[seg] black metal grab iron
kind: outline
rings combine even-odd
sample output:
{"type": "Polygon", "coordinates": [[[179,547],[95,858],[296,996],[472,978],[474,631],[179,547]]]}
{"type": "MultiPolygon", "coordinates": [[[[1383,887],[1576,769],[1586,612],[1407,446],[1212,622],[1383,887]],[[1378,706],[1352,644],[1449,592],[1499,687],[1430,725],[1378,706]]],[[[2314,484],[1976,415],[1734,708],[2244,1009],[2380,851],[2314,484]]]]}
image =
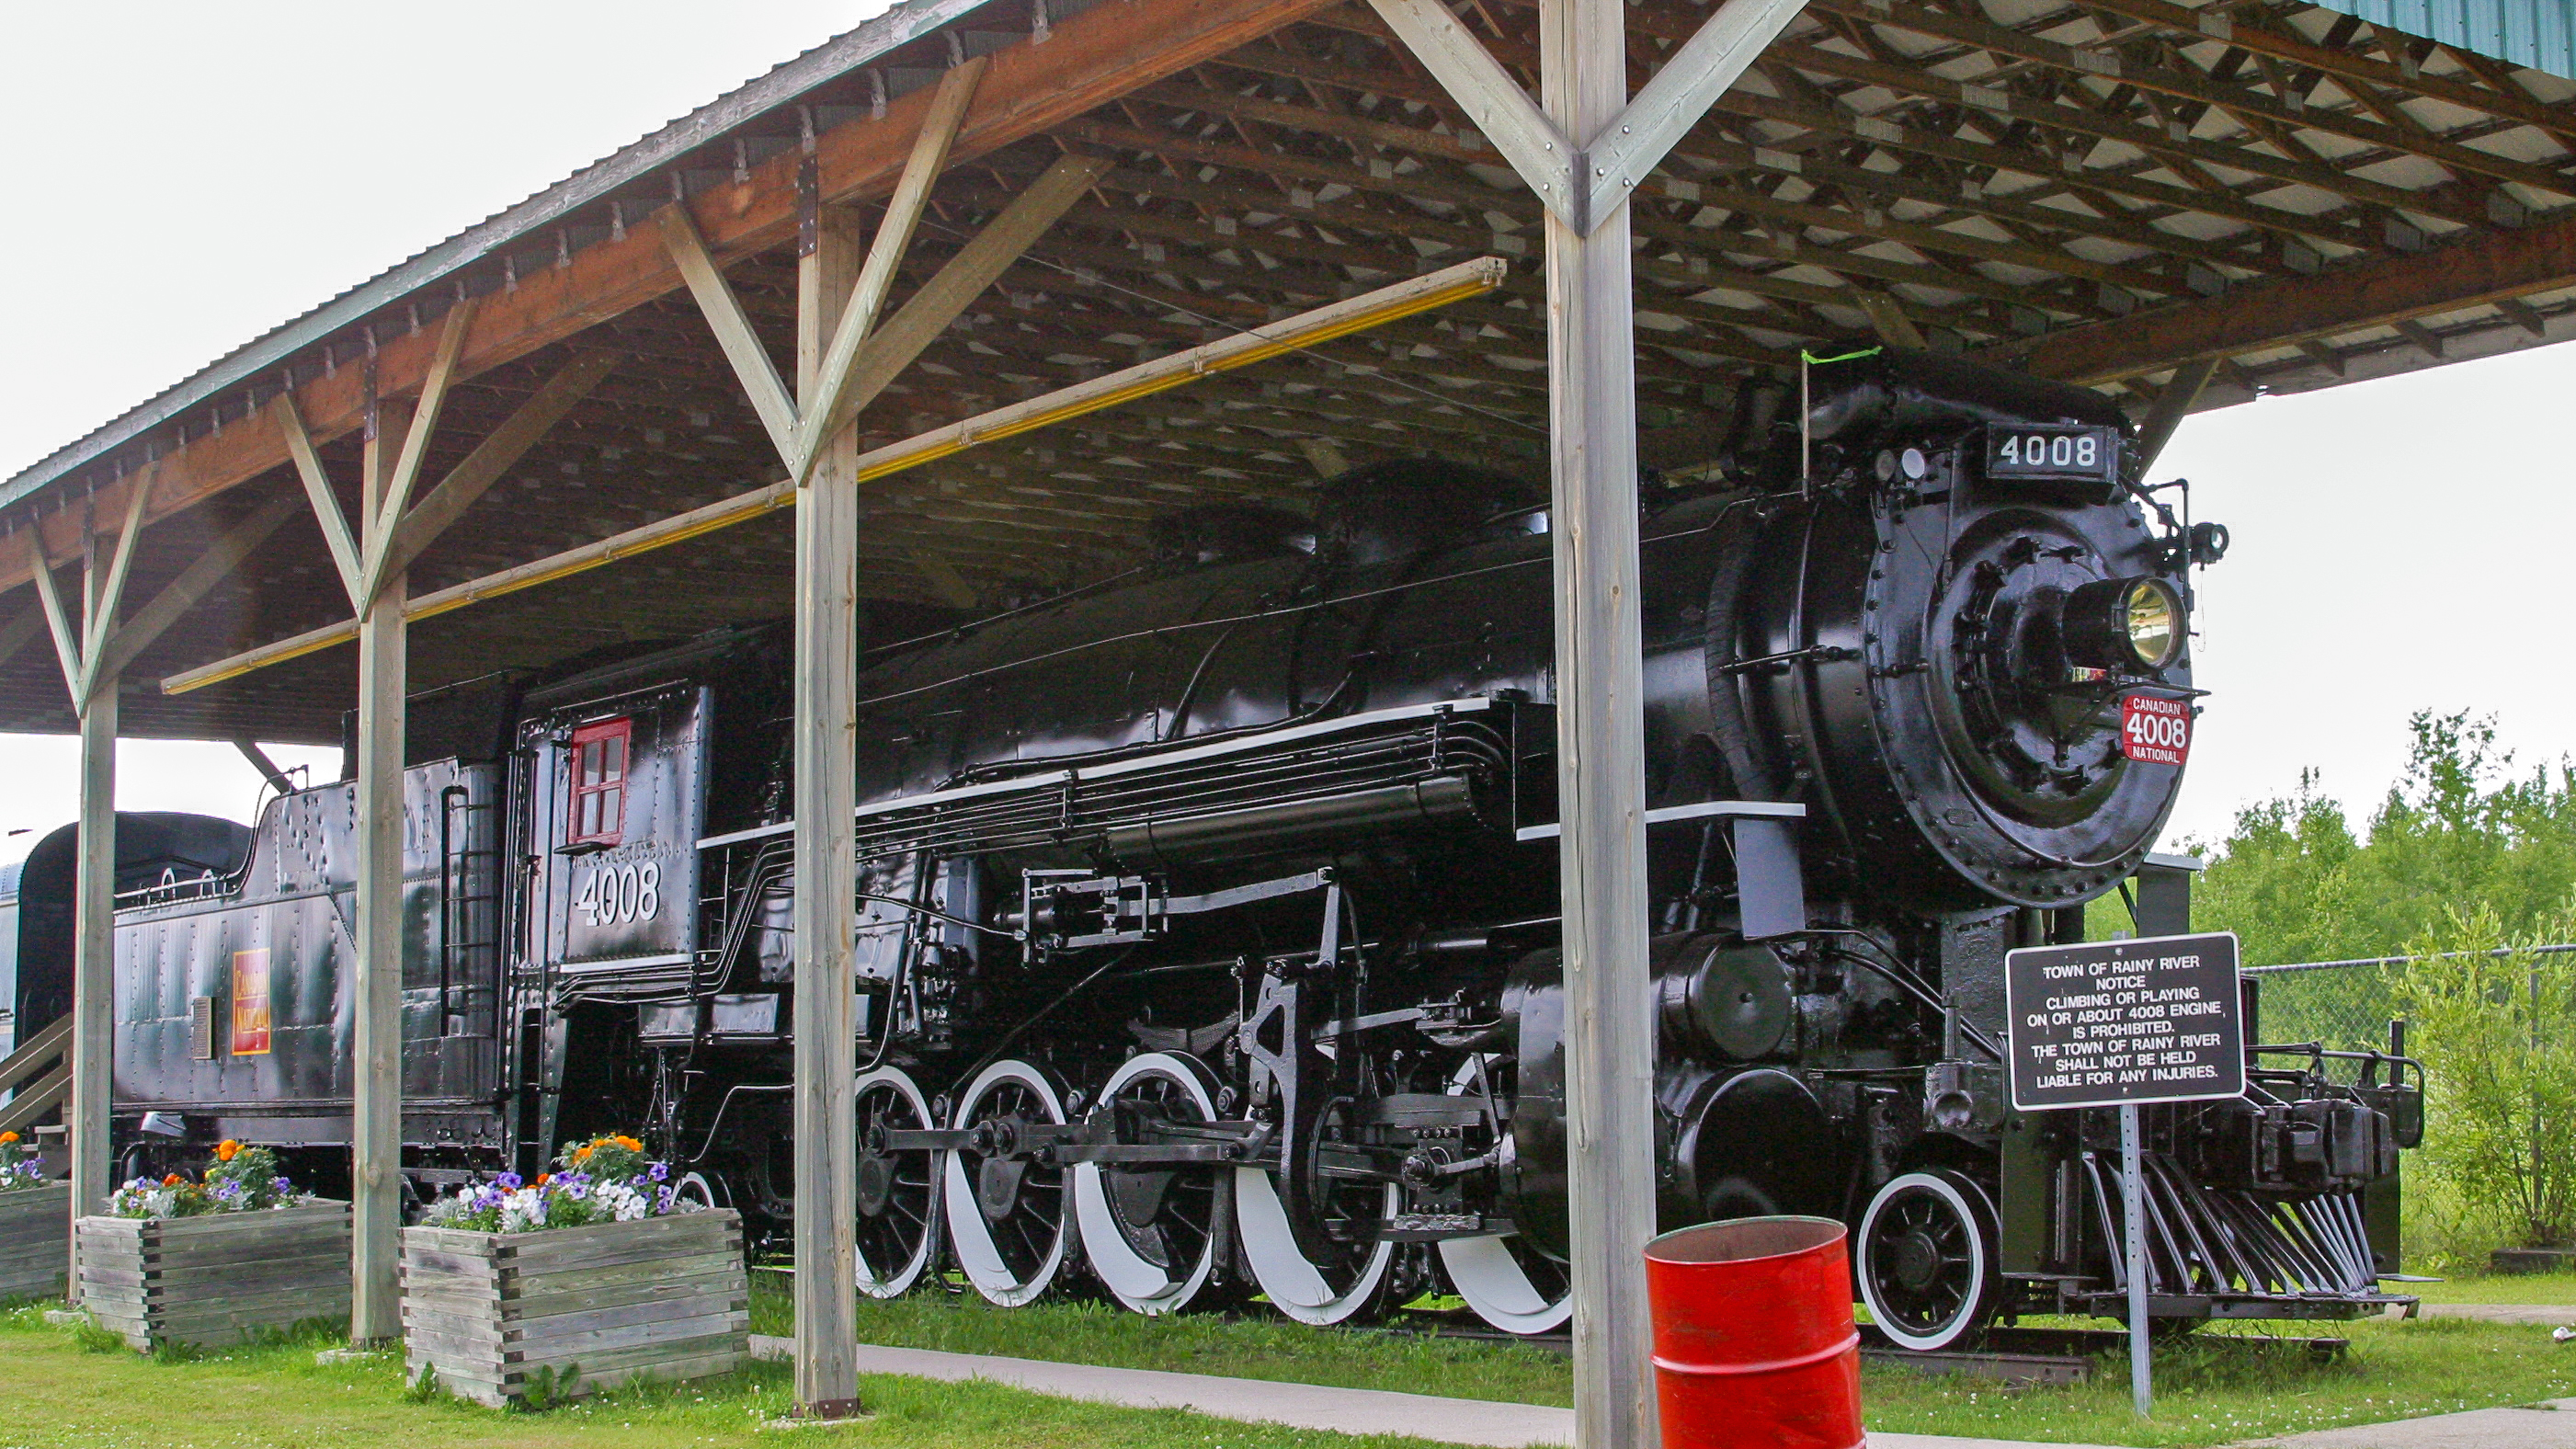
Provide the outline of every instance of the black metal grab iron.
{"type": "MultiPolygon", "coordinates": [[[[858,992],[860,1288],[898,1295],[944,1262],[1003,1305],[1087,1282],[1146,1314],[1260,1294],[1302,1322],[1346,1322],[1442,1280],[1500,1329],[1542,1333],[1565,1321],[1565,1133],[1547,509],[1522,480],[1429,462],[1365,468],[1324,486],[1311,513],[1221,504],[1170,518],[1153,561],[1119,580],[985,618],[876,618],[858,689],[860,919],[846,987],[858,992]]],[[[2216,553],[2125,472],[2127,423],[2101,396],[1929,355],[1874,351],[1814,368],[1808,417],[1746,425],[1716,476],[1650,487],[1643,559],[1649,846],[1661,1213],[1668,1226],[1741,1214],[1815,1213],[1851,1224],[1860,1291],[1898,1344],[1945,1348],[2000,1314],[2096,1310],[2120,1284],[2101,1184],[2107,1115],[2015,1115],[1999,1067],[2005,950],[2080,933],[2080,907],[2136,873],[2174,797],[2191,711],[2187,567],[2216,553]],[[2143,708],[2158,734],[2142,756],[2122,735],[2143,708]]],[[[421,1193],[503,1164],[532,1171],[567,1135],[639,1124],[760,1238],[786,1232],[797,1013],[785,651],[774,629],[610,649],[543,679],[495,677],[412,702],[406,796],[405,1167],[421,1193]]],[[[184,891],[133,895],[119,919],[117,1139],[138,1171],[228,1137],[276,1144],[326,1188],[350,1135],[346,916],[356,821],[346,783],[280,796],[246,839],[205,830],[184,891]]],[[[2391,1301],[2397,1122],[2420,1132],[2420,1073],[2323,1058],[2255,1071],[2248,1100],[2150,1110],[2160,1316],[2350,1316],[2391,1301]]],[[[28,1033],[62,1009],[69,875],[50,840],[26,872],[17,1006],[28,1033]]]]}

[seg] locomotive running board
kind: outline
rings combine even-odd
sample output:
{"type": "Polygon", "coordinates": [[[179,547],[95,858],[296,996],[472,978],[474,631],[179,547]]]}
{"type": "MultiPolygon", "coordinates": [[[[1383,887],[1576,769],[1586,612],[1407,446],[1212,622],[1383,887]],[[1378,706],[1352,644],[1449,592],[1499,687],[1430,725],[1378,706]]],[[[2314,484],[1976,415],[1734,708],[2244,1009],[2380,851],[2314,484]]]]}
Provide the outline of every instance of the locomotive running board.
{"type": "MultiPolygon", "coordinates": [[[[1651,809],[1644,814],[1648,828],[1698,819],[1803,819],[1807,813],[1806,807],[1800,803],[1738,800],[1720,800],[1651,809]]],[[[1515,842],[1524,843],[1557,838],[1561,835],[1561,822],[1520,827],[1515,833],[1515,842]]]]}

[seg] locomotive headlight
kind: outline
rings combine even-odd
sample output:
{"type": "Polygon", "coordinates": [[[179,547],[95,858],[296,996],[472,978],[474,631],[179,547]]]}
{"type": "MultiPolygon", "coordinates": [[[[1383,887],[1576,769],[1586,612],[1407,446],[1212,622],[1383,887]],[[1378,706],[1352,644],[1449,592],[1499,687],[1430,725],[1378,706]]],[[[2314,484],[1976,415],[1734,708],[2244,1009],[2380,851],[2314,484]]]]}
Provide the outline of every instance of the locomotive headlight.
{"type": "Polygon", "coordinates": [[[2183,606],[2176,590],[2159,579],[2143,578],[2129,581],[2120,606],[2128,646],[2140,664],[2151,670],[2164,668],[2178,658],[2183,642],[2183,606]]]}
{"type": "Polygon", "coordinates": [[[2185,606],[2178,590],[2162,579],[2144,576],[2098,581],[2078,587],[2066,596],[2062,616],[2064,646],[2070,665],[2128,673],[2162,670],[2176,662],[2183,651],[2187,635],[2185,606]]]}

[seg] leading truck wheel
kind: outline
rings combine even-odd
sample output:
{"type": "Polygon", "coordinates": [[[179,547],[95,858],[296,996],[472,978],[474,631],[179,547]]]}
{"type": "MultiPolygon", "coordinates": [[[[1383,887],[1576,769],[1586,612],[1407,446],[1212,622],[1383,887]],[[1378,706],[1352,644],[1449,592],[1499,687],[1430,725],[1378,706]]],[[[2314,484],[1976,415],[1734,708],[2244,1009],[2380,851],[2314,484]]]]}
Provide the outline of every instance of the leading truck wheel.
{"type": "Polygon", "coordinates": [[[1923,1352],[1946,1348],[1982,1328],[1993,1309],[1998,1289],[1996,1215],[1983,1189],[1960,1173],[1943,1170],[1905,1173],[1880,1188],[1863,1216],[1857,1236],[1855,1269],[1862,1298],[1878,1327],[1901,1348],[1923,1352]]]}
{"type": "Polygon", "coordinates": [[[1061,1092],[1045,1072],[1023,1061],[1003,1060],[984,1069],[962,1094],[952,1125],[975,1135],[976,1142],[947,1154],[943,1192],[944,1220],[957,1262],[979,1294],[999,1307],[1018,1307],[1035,1300],[1055,1284],[1075,1247],[1076,1225],[1066,1206],[1066,1174],[1026,1140],[1023,1128],[1064,1124],[1067,1119],[1061,1092]]]}
{"type": "Polygon", "coordinates": [[[914,1287],[935,1255],[939,1156],[933,1149],[894,1149],[887,1142],[888,1133],[924,1131],[933,1127],[930,1109],[916,1082],[900,1068],[884,1068],[861,1075],[855,1085],[858,1141],[855,1175],[857,1288],[869,1298],[897,1298],[914,1287]]]}
{"type": "MultiPolygon", "coordinates": [[[[1106,1165],[1083,1161],[1072,1168],[1073,1198],[1084,1251],[1097,1277],[1126,1308],[1155,1317],[1185,1308],[1207,1288],[1214,1273],[1231,1185],[1223,1167],[1171,1164],[1106,1165]]],[[[1210,1075],[1196,1061],[1169,1053],[1146,1053],[1124,1061],[1101,1089],[1090,1120],[1107,1123],[1117,1144],[1137,1144],[1156,1140],[1153,1129],[1160,1124],[1200,1125],[1218,1118],[1210,1075]]]]}

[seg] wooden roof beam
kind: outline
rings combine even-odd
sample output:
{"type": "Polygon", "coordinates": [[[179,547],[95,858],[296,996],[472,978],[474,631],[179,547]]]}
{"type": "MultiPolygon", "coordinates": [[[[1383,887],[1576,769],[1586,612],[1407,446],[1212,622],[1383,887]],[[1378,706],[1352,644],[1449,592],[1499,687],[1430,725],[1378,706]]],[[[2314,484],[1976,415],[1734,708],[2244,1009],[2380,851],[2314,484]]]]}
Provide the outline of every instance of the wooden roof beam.
{"type": "Polygon", "coordinates": [[[2492,91],[2452,77],[2412,72],[2349,50],[2323,46],[2286,31],[2248,22],[2241,10],[2222,14],[2217,8],[2195,9],[2165,0],[2078,0],[2083,9],[2158,25],[2195,40],[2213,40],[2346,79],[2431,98],[2532,126],[2576,144],[2576,115],[2501,86],[2492,91]]]}
{"type": "MultiPolygon", "coordinates": [[[[1022,42],[996,54],[954,145],[957,159],[973,159],[1038,134],[1137,86],[1211,58],[1332,5],[1338,0],[1124,0],[1055,23],[1044,46],[1022,42]]],[[[678,289],[682,281],[653,229],[638,227],[622,240],[601,241],[571,254],[566,265],[522,276],[516,290],[485,297],[462,347],[459,376],[471,376],[571,337],[587,327],[678,289]]],[[[893,100],[884,119],[854,121],[818,135],[815,157],[823,200],[836,203],[886,195],[902,167],[933,93],[927,88],[893,100]]],[[[160,458],[151,518],[164,517],[287,462],[286,442],[272,414],[262,414],[160,458]]],[[[719,256],[774,247],[794,236],[797,153],[791,151],[752,168],[747,179],[690,198],[708,243],[719,256]]],[[[326,440],[357,427],[365,406],[363,368],[341,367],[334,376],[299,375],[294,391],[312,434],[326,440]]],[[[375,369],[379,395],[396,397],[417,389],[426,376],[435,341],[425,334],[392,338],[379,347],[375,369]]],[[[30,578],[30,529],[0,539],[0,590],[30,578]]],[[[102,505],[123,506],[136,474],[100,489],[102,505]]]]}
{"type": "Polygon", "coordinates": [[[2414,253],[2349,264],[2319,274],[2244,288],[2217,299],[2137,313],[2129,318],[1992,349],[1991,355],[2016,358],[2032,373],[2080,383],[2097,383],[2201,360],[2231,357],[2576,284],[2576,217],[2482,236],[2414,253]]]}

